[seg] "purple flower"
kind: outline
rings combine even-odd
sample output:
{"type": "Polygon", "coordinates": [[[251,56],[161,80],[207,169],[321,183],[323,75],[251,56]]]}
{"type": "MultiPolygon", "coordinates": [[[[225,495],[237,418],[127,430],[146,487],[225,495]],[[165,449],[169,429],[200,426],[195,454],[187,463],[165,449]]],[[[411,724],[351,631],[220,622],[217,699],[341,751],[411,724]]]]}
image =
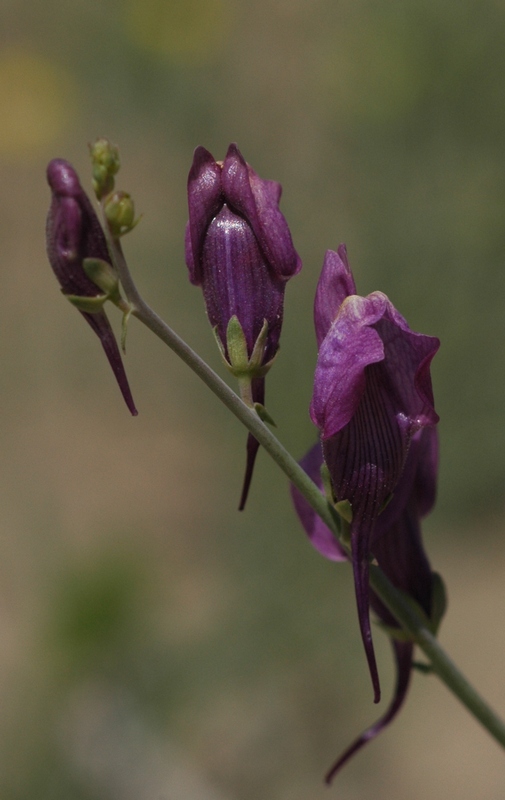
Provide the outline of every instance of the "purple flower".
{"type": "Polygon", "coordinates": [[[380,699],[380,689],[369,620],[369,562],[375,525],[381,511],[397,487],[403,472],[412,439],[418,431],[436,424],[438,420],[434,407],[429,365],[439,346],[438,339],[413,332],[385,295],[377,291],[363,298],[355,294],[355,286],[348,264],[345,246],[341,245],[337,253],[327,251],[315,298],[315,326],[319,349],[310,414],[320,431],[324,459],[330,474],[335,501],[348,501],[352,509],[350,532],[353,569],[360,627],[374,688],[375,702],[380,699]]]}
{"type": "MultiPolygon", "coordinates": [[[[444,610],[435,603],[436,593],[435,588],[441,585],[437,576],[432,572],[421,542],[420,519],[430,512],[435,500],[438,460],[438,445],[436,428],[422,428],[413,435],[402,474],[391,501],[376,522],[370,550],[383,571],[394,585],[415,600],[435,629],[444,610]]],[[[405,699],[410,681],[414,643],[394,633],[400,628],[395,619],[371,589],[369,597],[371,605],[381,621],[390,630],[397,671],[396,687],[390,705],[382,717],[355,740],[338,759],[329,771],[326,778],[328,784],[353,755],[376,736],[395,718],[405,699]]],[[[296,511],[312,543],[325,557],[338,561],[346,558],[345,552],[326,525],[322,522],[296,488],[290,487],[296,511]]],[[[321,469],[323,458],[321,446],[317,443],[299,464],[322,490],[321,469]]]]}
{"type": "MultiPolygon", "coordinates": [[[[249,377],[252,403],[264,404],[264,375],[278,349],[282,323],[284,291],[287,280],[301,270],[301,262],[294,248],[287,223],[278,206],[281,194],[281,184],[260,178],[245,161],[235,144],[230,144],[224,162],[217,162],[205,148],[197,147],[188,180],[189,221],[186,231],[186,260],[192,284],[202,287],[209,320],[217,335],[224,357],[236,375],[245,373],[249,377]],[[230,321],[238,321],[242,329],[247,358],[253,360],[237,365],[234,359],[235,351],[230,346],[230,321]]],[[[244,508],[259,443],[249,434],[246,472],[240,506],[244,508]]]]}
{"type": "MultiPolygon", "coordinates": [[[[52,194],[52,200],[47,219],[46,231],[47,253],[52,268],[65,295],[84,298],[100,298],[103,294],[84,272],[83,261],[88,258],[97,259],[111,263],[104,234],[96,214],[80,184],[77,174],[71,165],[63,159],[55,159],[47,167],[47,178],[52,194]]],[[[125,401],[132,415],[137,414],[117,344],[108,319],[102,308],[96,312],[81,311],[82,315],[98,336],[111,366],[125,401]]]]}

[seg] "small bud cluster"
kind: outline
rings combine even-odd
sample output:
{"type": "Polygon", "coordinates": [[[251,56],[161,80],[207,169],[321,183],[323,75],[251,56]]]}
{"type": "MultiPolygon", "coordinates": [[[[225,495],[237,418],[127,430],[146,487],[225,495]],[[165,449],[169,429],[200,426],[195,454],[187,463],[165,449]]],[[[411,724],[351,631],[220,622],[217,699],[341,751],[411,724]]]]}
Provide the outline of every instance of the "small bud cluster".
{"type": "Polygon", "coordinates": [[[115,182],[114,177],[120,169],[120,161],[118,148],[105,138],[100,138],[92,145],[90,145],[90,153],[92,164],[92,185],[97,198],[100,201],[114,189],[115,182]]]}
{"type": "Polygon", "coordinates": [[[129,232],[136,226],[140,219],[135,219],[133,200],[127,192],[115,190],[115,177],[120,167],[119,149],[105,138],[99,138],[90,148],[90,153],[92,165],[92,185],[97,198],[102,204],[110,232],[113,238],[117,239],[129,232]]]}

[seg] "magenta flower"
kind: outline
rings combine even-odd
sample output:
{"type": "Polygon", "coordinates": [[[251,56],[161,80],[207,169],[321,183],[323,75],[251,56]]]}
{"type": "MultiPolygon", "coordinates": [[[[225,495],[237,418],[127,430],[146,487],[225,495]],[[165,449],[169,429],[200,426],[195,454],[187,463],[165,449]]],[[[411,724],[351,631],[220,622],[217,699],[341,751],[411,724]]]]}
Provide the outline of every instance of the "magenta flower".
{"type": "MultiPolygon", "coordinates": [[[[438,459],[438,445],[436,428],[423,428],[413,435],[402,475],[391,501],[379,517],[375,526],[371,547],[371,552],[391,582],[417,602],[435,631],[444,608],[438,607],[434,590],[440,585],[432,572],[421,542],[420,519],[429,513],[435,500],[438,459]]],[[[396,685],[392,701],[383,716],[355,740],[338,759],[329,771],[326,778],[328,784],[349,759],[367,743],[373,739],[395,718],[405,699],[410,681],[414,644],[400,636],[396,637],[394,631],[399,628],[398,623],[374,592],[370,590],[370,604],[383,624],[390,630],[397,671],[396,685]]],[[[303,526],[316,549],[326,557],[337,561],[346,559],[345,552],[328,528],[320,519],[297,489],[291,487],[293,501],[303,526]]],[[[322,490],[321,469],[323,459],[321,446],[317,443],[299,464],[322,490]]]]}
{"type": "MultiPolygon", "coordinates": [[[[264,404],[264,376],[278,349],[282,322],[284,293],[287,280],[301,270],[301,262],[293,246],[288,225],[278,206],[282,190],[280,184],[260,178],[245,161],[235,144],[230,144],[224,163],[217,162],[205,148],[197,147],[188,180],[189,221],[186,231],[186,260],[192,284],[202,287],[208,317],[220,343],[224,357],[236,376],[247,374],[252,390],[252,402],[264,404]],[[230,321],[239,323],[243,332],[247,359],[253,359],[249,364],[236,365],[234,348],[230,347],[230,321]]],[[[240,506],[244,508],[259,443],[249,434],[247,450],[247,465],[240,506]]]]}
{"type": "Polygon", "coordinates": [[[374,688],[375,702],[380,699],[380,689],[369,620],[369,561],[375,524],[384,505],[395,491],[403,473],[411,441],[418,431],[436,424],[438,420],[434,407],[429,365],[439,346],[438,339],[413,332],[385,295],[377,291],[365,297],[356,296],[354,282],[348,265],[345,246],[341,245],[338,252],[327,251],[316,294],[314,314],[319,351],[310,414],[320,431],[324,459],[330,474],[335,501],[347,501],[352,508],[351,537],[352,560],[360,628],[374,688]]]}
{"type": "MultiPolygon", "coordinates": [[[[47,251],[49,261],[64,294],[76,298],[99,298],[104,295],[86,273],[83,266],[84,259],[96,259],[111,263],[104,234],[97,217],[73,167],[64,159],[55,159],[47,167],[47,178],[52,194],[52,200],[47,219],[46,231],[47,251]]],[[[115,337],[105,312],[101,309],[95,312],[81,311],[83,316],[99,338],[128,408],[133,415],[137,414],[115,337]]]]}

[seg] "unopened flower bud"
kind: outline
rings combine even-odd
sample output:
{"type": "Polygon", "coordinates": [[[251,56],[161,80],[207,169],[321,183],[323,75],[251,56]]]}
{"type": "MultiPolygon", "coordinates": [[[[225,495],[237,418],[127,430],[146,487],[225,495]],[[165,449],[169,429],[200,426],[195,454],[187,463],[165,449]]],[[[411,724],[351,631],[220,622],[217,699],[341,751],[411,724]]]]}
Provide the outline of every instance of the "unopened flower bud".
{"type": "Polygon", "coordinates": [[[77,174],[71,165],[62,159],[54,159],[48,166],[47,177],[52,193],[52,201],[48,216],[46,229],[48,258],[63,292],[80,311],[99,338],[113,371],[128,408],[133,415],[137,414],[126,376],[118,347],[111,327],[102,305],[110,296],[110,290],[114,288],[114,275],[103,230],[87,196],[81,186],[77,174]],[[85,265],[91,268],[102,283],[101,289],[86,271],[85,265]]]}
{"type": "Polygon", "coordinates": [[[120,163],[119,152],[116,146],[104,138],[100,138],[94,144],[90,146],[90,152],[92,164],[93,182],[93,188],[99,201],[114,189],[114,177],[117,173],[120,167],[120,163]]]}
{"type": "MultiPolygon", "coordinates": [[[[224,162],[217,162],[203,146],[196,149],[188,181],[189,222],[186,233],[186,260],[191,282],[202,287],[208,316],[225,359],[235,375],[249,378],[252,403],[264,405],[264,376],[278,349],[282,323],[284,294],[287,281],[301,269],[301,262],[294,248],[287,222],[278,207],[282,188],[277,182],[261,179],[245,161],[236,145],[231,144],[224,162]]],[[[247,449],[247,464],[240,508],[244,508],[258,446],[257,441],[249,434],[247,449]]]]}
{"type": "Polygon", "coordinates": [[[104,205],[105,215],[111,232],[114,238],[118,238],[123,235],[131,231],[138,221],[134,219],[134,204],[130,195],[123,191],[117,191],[108,196],[104,205]]]}

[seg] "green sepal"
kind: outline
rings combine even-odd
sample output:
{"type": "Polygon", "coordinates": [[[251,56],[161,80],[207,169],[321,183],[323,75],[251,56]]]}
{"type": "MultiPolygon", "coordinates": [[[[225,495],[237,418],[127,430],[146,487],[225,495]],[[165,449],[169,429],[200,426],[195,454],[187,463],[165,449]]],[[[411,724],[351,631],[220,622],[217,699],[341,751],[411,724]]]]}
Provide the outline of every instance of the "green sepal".
{"type": "Polygon", "coordinates": [[[108,299],[107,295],[101,295],[93,297],[87,297],[64,294],[64,295],[70,303],[83,313],[90,313],[88,314],[98,313],[103,310],[103,306],[108,299]]]}
{"type": "Polygon", "coordinates": [[[352,523],[353,515],[351,503],[347,500],[343,500],[335,503],[335,508],[337,512],[342,518],[346,523],[351,524],[352,523]]]}
{"type": "Polygon", "coordinates": [[[231,370],[235,377],[241,377],[248,374],[249,358],[248,358],[246,337],[237,316],[233,315],[228,322],[226,336],[229,364],[231,370]]]}
{"type": "Polygon", "coordinates": [[[341,545],[347,553],[350,559],[352,560],[351,526],[349,522],[340,515],[336,510],[334,506],[331,507],[335,510],[335,517],[339,520],[340,524],[339,541],[341,545]]]}
{"type": "Polygon", "coordinates": [[[217,328],[213,328],[222,355],[229,370],[238,380],[251,380],[264,377],[274,362],[275,356],[267,364],[262,364],[268,330],[268,324],[266,319],[256,340],[250,359],[247,350],[247,341],[241,324],[237,316],[233,315],[228,322],[226,336],[228,359],[224,354],[224,348],[217,334],[217,328]]]}
{"type": "Polygon", "coordinates": [[[254,403],[254,408],[262,421],[269,424],[274,427],[277,427],[276,423],[263,405],[257,402],[254,403]]]}
{"type": "Polygon", "coordinates": [[[83,259],[83,267],[86,274],[95,285],[104,292],[107,297],[114,303],[118,303],[121,299],[118,276],[112,266],[107,262],[101,259],[89,258],[83,259]]]}
{"type": "Polygon", "coordinates": [[[327,466],[324,460],[321,466],[320,472],[323,488],[323,492],[326,498],[330,505],[334,506],[334,502],[333,489],[331,481],[331,477],[327,466]]]}
{"type": "MultiPolygon", "coordinates": [[[[268,323],[266,319],[264,319],[263,325],[254,345],[250,360],[249,361],[249,368],[255,370],[261,370],[263,366],[267,366],[262,364],[268,332],[268,323]]],[[[269,370],[272,361],[268,365],[269,370]]]]}
{"type": "Polygon", "coordinates": [[[124,354],[126,354],[126,340],[128,323],[132,312],[132,307],[128,307],[123,313],[121,329],[121,348],[124,354]]]}
{"type": "Polygon", "coordinates": [[[230,370],[230,365],[226,357],[226,353],[218,333],[218,327],[216,324],[212,329],[215,340],[217,344],[223,361],[226,367],[230,370]]]}

